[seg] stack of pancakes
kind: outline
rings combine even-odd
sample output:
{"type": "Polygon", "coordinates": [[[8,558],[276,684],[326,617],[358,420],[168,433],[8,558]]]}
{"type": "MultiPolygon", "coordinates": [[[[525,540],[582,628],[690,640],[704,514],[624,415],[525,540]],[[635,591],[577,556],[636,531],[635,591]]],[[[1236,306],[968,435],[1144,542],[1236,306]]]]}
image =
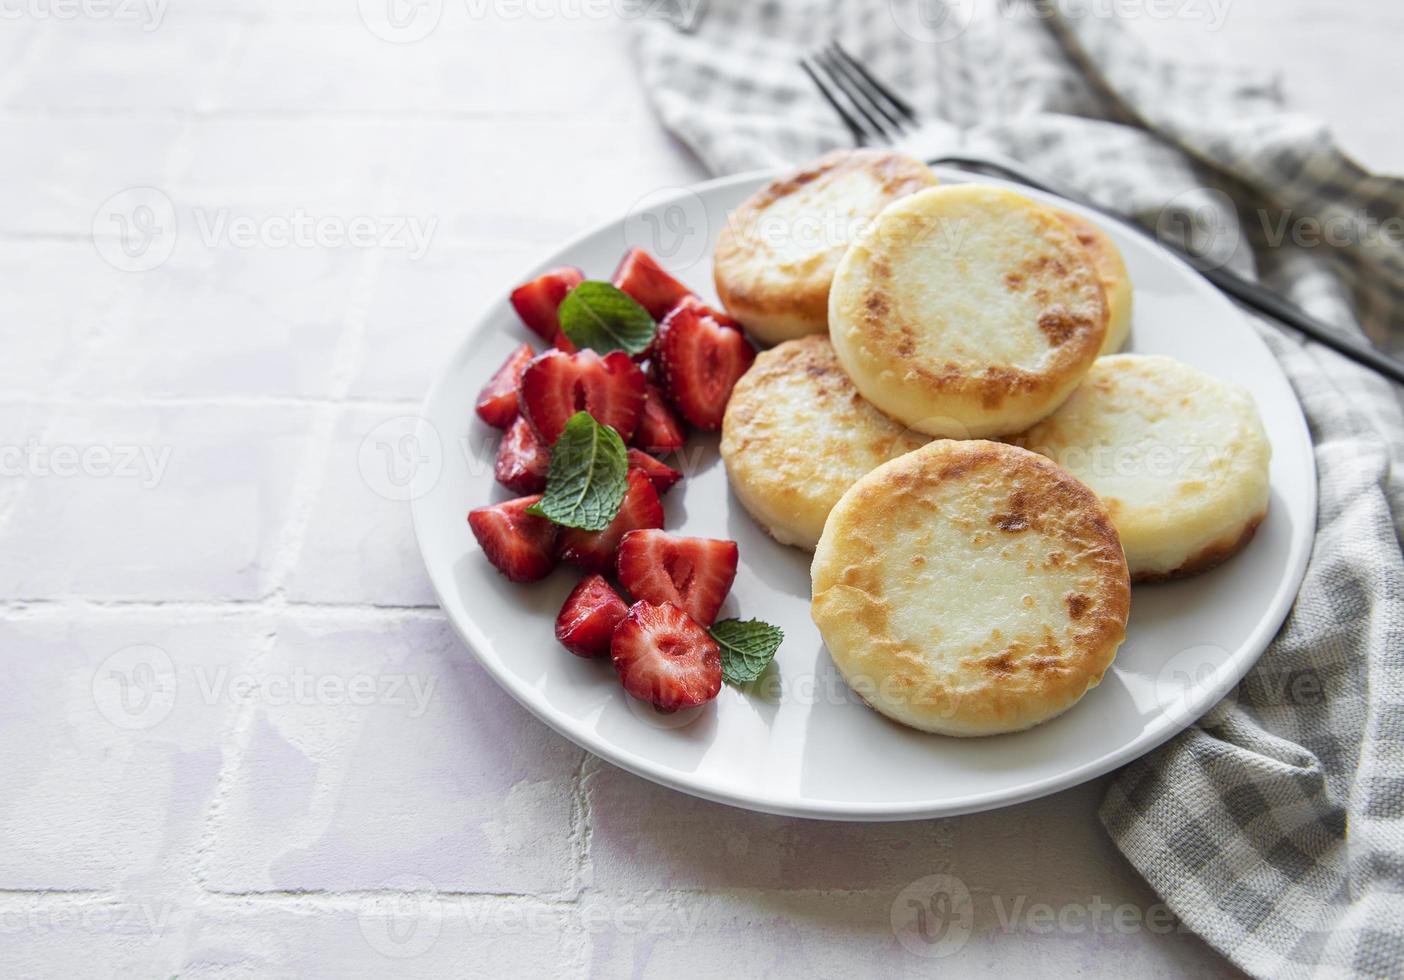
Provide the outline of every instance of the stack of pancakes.
{"type": "Polygon", "coordinates": [[[867,703],[900,722],[945,734],[977,735],[1026,729],[1067,709],[1102,678],[1124,636],[1131,582],[1182,577],[1218,564],[1244,545],[1267,513],[1269,447],[1250,395],[1171,358],[1117,354],[1130,330],[1132,289],[1125,264],[1112,240],[1095,224],[1005,189],[978,185],[941,186],[919,161],[883,151],[833,153],[770,184],[733,212],[715,250],[716,286],[727,309],[761,340],[773,343],[735,387],[724,421],[721,448],[734,491],[747,510],[779,542],[813,549],[813,615],[842,674],[867,703]]]}

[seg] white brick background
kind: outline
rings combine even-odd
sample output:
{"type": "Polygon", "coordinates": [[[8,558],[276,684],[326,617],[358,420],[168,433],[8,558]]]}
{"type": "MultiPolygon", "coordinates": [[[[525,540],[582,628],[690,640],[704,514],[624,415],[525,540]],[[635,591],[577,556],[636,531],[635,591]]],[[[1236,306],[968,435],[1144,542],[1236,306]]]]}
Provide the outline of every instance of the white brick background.
{"type": "MultiPolygon", "coordinates": [[[[960,819],[892,825],[822,824],[745,813],[668,792],[592,759],[533,720],[487,678],[441,620],[418,562],[406,508],[373,494],[357,473],[357,445],[381,421],[413,412],[436,366],[479,309],[542,251],[654,190],[700,178],[697,164],[653,122],[630,65],[627,24],[553,0],[516,19],[469,14],[505,5],[448,3],[441,28],[418,44],[387,44],[367,29],[350,0],[177,0],[152,23],[141,0],[5,0],[0,32],[0,448],[38,447],[0,477],[0,974],[6,977],[775,976],[1186,974],[1230,974],[1227,964],[1190,934],[1138,925],[1157,901],[1107,842],[1094,818],[1101,782],[1022,806],[960,819]],[[258,221],[298,210],[339,220],[396,216],[435,223],[428,250],[205,242],[197,222],[219,214],[258,221]],[[974,936],[949,960],[924,959],[900,945],[889,923],[899,891],[915,878],[942,873],[958,876],[975,894],[974,936]],[[152,271],[123,271],[119,241],[93,223],[110,196],[132,187],[158,187],[176,209],[169,257],[152,271]],[[1032,909],[1043,902],[1057,912],[1127,904],[1133,924],[1043,928],[1032,909]],[[145,452],[128,466],[82,454],[94,447],[145,452]]],[[[1366,163],[1400,169],[1404,143],[1375,86],[1391,65],[1404,14],[1370,0],[1236,0],[1219,34],[1145,18],[1132,26],[1165,44],[1288,70],[1288,91],[1337,127],[1366,163]]]]}

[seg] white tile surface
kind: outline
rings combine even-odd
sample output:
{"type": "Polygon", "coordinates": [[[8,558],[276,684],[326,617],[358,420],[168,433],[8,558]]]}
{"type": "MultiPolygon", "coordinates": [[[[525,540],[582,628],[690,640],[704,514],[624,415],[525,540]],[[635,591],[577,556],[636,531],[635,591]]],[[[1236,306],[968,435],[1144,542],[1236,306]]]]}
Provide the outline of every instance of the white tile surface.
{"type": "MultiPolygon", "coordinates": [[[[482,307],[550,247],[656,191],[702,176],[686,151],[657,127],[630,64],[627,28],[589,4],[527,4],[545,15],[478,17],[513,4],[428,3],[443,16],[419,44],[393,44],[365,26],[377,3],[171,0],[157,28],[88,14],[62,19],[31,3],[0,23],[0,451],[20,464],[0,475],[0,655],[6,681],[0,740],[0,975],[181,977],[622,976],[1232,975],[1219,956],[1171,922],[1098,828],[1099,783],[1026,805],[953,820],[874,826],[813,823],[742,813],[665,791],[584,755],[517,707],[478,668],[431,607],[402,502],[376,493],[360,448],[383,420],[413,412],[435,367],[482,307]],[[281,243],[278,230],[301,216],[337,230],[365,218],[378,230],[412,219],[429,229],[421,255],[389,244],[281,243]],[[911,901],[935,903],[954,880],[972,893],[969,934],[913,932],[911,901]],[[159,475],[142,460],[124,477],[94,447],[171,455],[159,475]]],[[[1219,29],[1146,17],[1131,27],[1184,55],[1286,70],[1285,89],[1373,167],[1404,170],[1404,141],[1377,83],[1393,66],[1400,11],[1368,0],[1233,0],[1219,29]]]]}
{"type": "Polygon", "coordinates": [[[531,719],[468,658],[450,629],[437,617],[351,624],[340,619],[278,621],[276,645],[255,670],[259,690],[250,696],[252,718],[225,792],[216,839],[202,863],[200,878],[213,890],[225,892],[372,891],[405,876],[426,880],[438,891],[555,895],[568,893],[575,874],[572,781],[582,753],[531,719]]]}

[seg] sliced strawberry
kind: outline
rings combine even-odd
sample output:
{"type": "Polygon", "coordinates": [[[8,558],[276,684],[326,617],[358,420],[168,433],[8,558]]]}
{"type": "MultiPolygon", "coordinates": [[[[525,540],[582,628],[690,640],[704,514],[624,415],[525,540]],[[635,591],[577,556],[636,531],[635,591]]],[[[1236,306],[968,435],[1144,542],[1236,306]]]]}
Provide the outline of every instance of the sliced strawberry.
{"type": "Polygon", "coordinates": [[[503,436],[499,445],[494,468],[497,481],[515,492],[524,494],[541,492],[545,487],[551,451],[540,443],[533,430],[524,418],[518,417],[503,436]]]}
{"type": "Polygon", "coordinates": [[[507,428],[518,415],[517,383],[522,370],[536,354],[529,344],[523,343],[509,355],[482,390],[476,404],[476,412],[484,422],[498,428],[507,428]]]}
{"type": "Polygon", "coordinates": [[[618,544],[623,535],[636,529],[659,528],[663,526],[664,513],[658,494],[650,477],[641,469],[630,469],[627,474],[628,486],[618,513],[610,524],[597,532],[571,528],[562,528],[558,544],[558,553],[561,558],[576,564],[589,571],[602,572],[613,568],[618,544]]]}
{"type": "Polygon", "coordinates": [[[657,605],[640,600],[633,605],[614,631],[610,649],[613,664],[628,694],[668,711],[695,706],[715,698],[720,691],[722,680],[719,646],[702,626],[677,607],[667,603],[657,605]]]}
{"type": "Polygon", "coordinates": [[[665,314],[683,298],[692,294],[688,288],[670,275],[646,252],[640,248],[634,247],[625,254],[615,272],[612,280],[613,284],[643,306],[655,320],[661,320],[665,314]]]}
{"type": "Polygon", "coordinates": [[[683,423],[669,406],[662,392],[650,382],[647,386],[643,410],[633,441],[647,452],[659,453],[672,451],[683,447],[686,438],[683,423]]]}
{"type": "Polygon", "coordinates": [[[720,428],[726,405],[734,385],[750,366],[755,357],[755,350],[730,318],[709,308],[699,300],[690,297],[673,309],[660,326],[655,343],[655,361],[671,401],[687,421],[702,429],[713,430],[720,428]]]}
{"type": "Polygon", "coordinates": [[[470,527],[489,560],[501,573],[514,582],[528,582],[537,580],[548,574],[556,564],[555,552],[556,526],[546,518],[526,513],[527,508],[541,499],[539,494],[472,509],[468,516],[470,527]]]}
{"type": "Polygon", "coordinates": [[[570,652],[582,657],[596,657],[609,653],[613,634],[617,625],[628,614],[628,607],[602,575],[592,574],[581,581],[569,595],[556,619],[555,636],[570,652]]]}
{"type": "Polygon", "coordinates": [[[566,294],[584,279],[584,273],[576,267],[564,266],[549,271],[531,281],[516,288],[510,295],[511,304],[528,327],[549,343],[554,343],[561,332],[557,312],[560,303],[566,294]]]}
{"type": "Polygon", "coordinates": [[[613,351],[603,357],[587,348],[570,355],[558,350],[550,350],[534,358],[523,371],[519,387],[519,407],[544,445],[553,445],[571,415],[584,409],[599,422],[612,426],[626,442],[633,436],[643,410],[646,384],[643,373],[624,351],[613,351]]]}
{"type": "Polygon", "coordinates": [[[637,448],[631,447],[627,451],[628,463],[631,468],[636,468],[646,474],[659,494],[665,493],[675,484],[682,479],[682,473],[637,448]]]}
{"type": "Polygon", "coordinates": [[[680,536],[657,530],[640,530],[627,533],[620,542],[616,562],[620,581],[633,598],[657,604],[671,602],[704,626],[711,626],[735,578],[738,559],[738,546],[732,541],[680,536]]]}

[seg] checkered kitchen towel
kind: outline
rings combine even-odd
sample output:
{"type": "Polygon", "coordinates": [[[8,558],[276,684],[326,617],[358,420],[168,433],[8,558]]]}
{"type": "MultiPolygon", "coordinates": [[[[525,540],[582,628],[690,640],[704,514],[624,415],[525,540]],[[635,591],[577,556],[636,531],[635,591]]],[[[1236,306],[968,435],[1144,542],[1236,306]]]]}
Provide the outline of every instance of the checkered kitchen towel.
{"type": "MultiPolygon", "coordinates": [[[[1404,182],[1364,172],[1335,148],[1323,126],[1286,110],[1274,81],[1243,70],[1172,63],[1149,52],[1114,21],[1071,3],[976,0],[945,6],[941,0],[711,0],[700,13],[686,1],[690,30],[645,21],[638,42],[644,81],[664,122],[718,174],[796,162],[849,142],[847,131],[797,66],[796,59],[834,36],[928,115],[954,124],[966,149],[1002,152],[1136,220],[1172,233],[1180,230],[1318,316],[1397,352],[1404,344],[1404,279],[1404,182]],[[1295,230],[1333,227],[1347,246],[1268,248],[1284,215],[1295,230]]],[[[1248,679],[1187,732],[1117,774],[1101,809],[1102,821],[1122,851],[1187,925],[1252,975],[1279,976],[1404,976],[1404,570],[1399,543],[1404,514],[1404,424],[1394,388],[1327,350],[1258,324],[1296,389],[1312,428],[1320,483],[1319,534],[1303,586],[1288,622],[1248,679]],[[1310,682],[1286,688],[1278,679],[1299,677],[1310,682]]],[[[1220,4],[1195,3],[1207,30],[1220,4]]]]}

